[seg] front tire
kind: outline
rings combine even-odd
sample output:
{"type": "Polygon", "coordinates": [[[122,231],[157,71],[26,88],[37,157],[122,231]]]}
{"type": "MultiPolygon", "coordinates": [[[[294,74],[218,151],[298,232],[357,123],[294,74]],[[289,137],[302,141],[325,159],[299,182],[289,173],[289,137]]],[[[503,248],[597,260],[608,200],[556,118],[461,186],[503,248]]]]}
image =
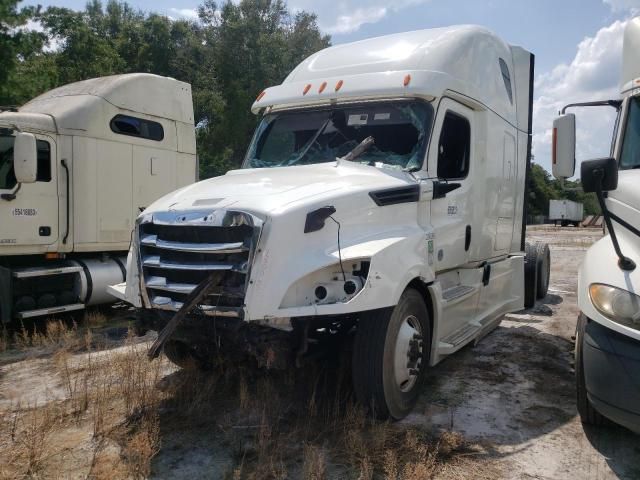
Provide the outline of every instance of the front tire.
{"type": "Polygon", "coordinates": [[[362,314],[357,329],[354,347],[352,372],[354,388],[357,400],[368,409],[376,417],[382,419],[390,418],[398,420],[408,415],[415,405],[425,378],[430,355],[431,339],[431,331],[429,313],[422,296],[418,291],[409,288],[402,295],[397,305],[392,309],[381,309],[362,314]]]}
{"type": "Polygon", "coordinates": [[[575,345],[575,372],[577,400],[577,409],[581,419],[582,423],[597,426],[601,426],[605,424],[605,419],[593,406],[588,398],[584,373],[583,352],[583,345],[587,321],[586,316],[581,313],[578,318],[575,345]]]}
{"type": "Polygon", "coordinates": [[[170,362],[183,369],[190,369],[207,370],[211,367],[206,361],[199,356],[195,350],[184,342],[175,340],[168,340],[163,347],[163,352],[170,362]]]}

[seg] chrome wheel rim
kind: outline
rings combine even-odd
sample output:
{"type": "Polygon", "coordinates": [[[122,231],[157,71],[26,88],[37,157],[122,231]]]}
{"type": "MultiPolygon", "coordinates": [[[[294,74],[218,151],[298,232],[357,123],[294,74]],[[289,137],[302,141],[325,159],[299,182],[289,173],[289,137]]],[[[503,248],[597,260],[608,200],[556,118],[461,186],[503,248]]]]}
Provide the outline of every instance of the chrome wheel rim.
{"type": "Polygon", "coordinates": [[[423,345],[422,328],[418,318],[413,315],[408,315],[403,320],[397,334],[395,345],[394,373],[396,384],[402,392],[408,392],[413,388],[419,376],[422,367],[423,345]]]}

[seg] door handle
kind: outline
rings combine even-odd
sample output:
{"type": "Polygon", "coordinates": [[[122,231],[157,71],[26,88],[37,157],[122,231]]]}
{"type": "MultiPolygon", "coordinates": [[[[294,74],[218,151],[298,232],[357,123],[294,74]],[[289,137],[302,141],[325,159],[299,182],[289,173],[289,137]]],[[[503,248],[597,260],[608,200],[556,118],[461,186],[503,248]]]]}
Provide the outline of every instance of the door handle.
{"type": "Polygon", "coordinates": [[[70,214],[70,200],[69,196],[70,192],[70,177],[69,170],[66,159],[61,159],[61,164],[65,171],[66,177],[66,222],[65,233],[62,244],[66,244],[69,235],[70,223],[69,212],[70,214]]]}
{"type": "Polygon", "coordinates": [[[433,182],[433,199],[445,198],[446,194],[461,187],[461,183],[452,183],[444,181],[437,180],[433,182]]]}

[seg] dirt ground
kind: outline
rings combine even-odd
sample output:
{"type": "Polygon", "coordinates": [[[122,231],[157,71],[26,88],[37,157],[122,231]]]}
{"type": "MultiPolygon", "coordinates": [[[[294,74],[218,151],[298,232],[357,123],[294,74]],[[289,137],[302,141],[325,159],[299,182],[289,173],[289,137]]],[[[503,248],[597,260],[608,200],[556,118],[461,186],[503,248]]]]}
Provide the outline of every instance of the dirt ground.
{"type": "Polygon", "coordinates": [[[431,370],[427,384],[415,412],[399,424],[370,424],[341,399],[340,380],[330,376],[314,378],[312,395],[295,390],[301,376],[276,376],[254,382],[241,371],[217,376],[214,380],[195,379],[164,361],[146,362],[147,339],[130,340],[126,346],[107,338],[101,345],[118,347],[96,350],[97,337],[56,332],[24,353],[9,350],[0,355],[0,478],[94,478],[172,478],[193,480],[203,478],[389,478],[640,479],[640,437],[618,427],[595,429],[583,427],[576,414],[573,369],[573,335],[578,312],[575,293],[578,267],[587,247],[601,236],[597,230],[546,227],[529,228],[529,238],[547,241],[551,246],[552,268],[549,295],[532,309],[507,316],[499,327],[474,346],[467,347],[431,370]],[[338,400],[326,407],[316,404],[315,391],[326,389],[338,400]],[[77,345],[69,350],[67,334],[77,345]],[[293,391],[293,395],[280,395],[279,390],[293,391]],[[59,345],[67,346],[61,355],[59,345]]]}
{"type": "Polygon", "coordinates": [[[409,424],[428,423],[437,428],[451,428],[462,433],[467,439],[489,443],[491,454],[501,459],[503,478],[524,479],[640,479],[640,436],[615,426],[601,429],[586,428],[580,422],[576,412],[573,362],[574,334],[578,312],[576,295],[578,267],[588,246],[602,236],[598,230],[545,227],[529,227],[529,239],[546,241],[551,247],[551,276],[549,294],[531,310],[508,315],[497,329],[478,343],[450,357],[432,370],[430,384],[416,412],[404,421],[409,424]]]}

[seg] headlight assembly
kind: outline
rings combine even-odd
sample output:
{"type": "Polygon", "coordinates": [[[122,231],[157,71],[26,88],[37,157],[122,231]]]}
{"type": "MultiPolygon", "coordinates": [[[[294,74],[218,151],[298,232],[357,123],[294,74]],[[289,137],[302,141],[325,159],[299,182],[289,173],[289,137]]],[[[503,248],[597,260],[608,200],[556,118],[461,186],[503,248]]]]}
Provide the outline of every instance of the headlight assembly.
{"type": "Polygon", "coordinates": [[[603,284],[594,283],[590,285],[589,290],[590,297],[594,307],[603,315],[614,322],[640,331],[640,297],[626,290],[603,284]]]}

